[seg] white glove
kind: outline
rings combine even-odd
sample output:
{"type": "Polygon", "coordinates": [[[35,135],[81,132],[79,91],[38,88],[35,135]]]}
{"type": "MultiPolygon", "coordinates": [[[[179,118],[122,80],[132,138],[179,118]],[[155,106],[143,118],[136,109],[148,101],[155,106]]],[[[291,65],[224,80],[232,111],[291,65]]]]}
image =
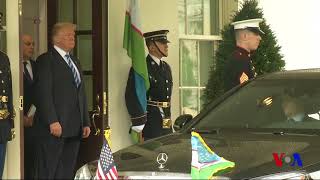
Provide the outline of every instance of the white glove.
{"type": "Polygon", "coordinates": [[[142,131],[145,125],[145,124],[137,126],[132,126],[131,129],[139,133],[142,131]]]}

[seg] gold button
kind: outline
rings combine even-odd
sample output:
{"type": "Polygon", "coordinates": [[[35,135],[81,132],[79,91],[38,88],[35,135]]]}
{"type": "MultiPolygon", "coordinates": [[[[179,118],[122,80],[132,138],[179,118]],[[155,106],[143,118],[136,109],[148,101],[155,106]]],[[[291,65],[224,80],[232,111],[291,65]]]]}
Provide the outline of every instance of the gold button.
{"type": "Polygon", "coordinates": [[[8,103],[8,97],[6,96],[2,96],[1,99],[1,101],[6,103],[7,101],[8,103]]]}
{"type": "Polygon", "coordinates": [[[169,119],[163,119],[162,124],[163,128],[171,128],[172,124],[172,121],[169,119]]]}

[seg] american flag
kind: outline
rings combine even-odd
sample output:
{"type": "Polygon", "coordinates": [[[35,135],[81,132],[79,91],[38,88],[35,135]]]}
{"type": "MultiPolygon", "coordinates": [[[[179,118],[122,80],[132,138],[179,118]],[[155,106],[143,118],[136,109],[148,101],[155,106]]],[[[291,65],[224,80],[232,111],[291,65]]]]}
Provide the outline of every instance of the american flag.
{"type": "Polygon", "coordinates": [[[97,167],[96,175],[95,179],[118,179],[118,173],[114,162],[112,153],[107,141],[105,139],[104,142],[101,152],[98,164],[98,169],[97,167]]]}

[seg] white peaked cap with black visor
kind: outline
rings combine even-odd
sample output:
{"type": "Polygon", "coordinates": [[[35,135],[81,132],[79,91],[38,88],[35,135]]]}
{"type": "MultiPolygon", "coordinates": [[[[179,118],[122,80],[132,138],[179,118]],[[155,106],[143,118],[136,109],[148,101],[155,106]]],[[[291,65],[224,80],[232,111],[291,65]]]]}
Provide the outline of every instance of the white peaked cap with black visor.
{"type": "Polygon", "coordinates": [[[260,34],[265,34],[260,28],[259,23],[263,21],[263,19],[259,18],[255,18],[257,19],[251,19],[239,21],[233,22],[230,24],[233,25],[235,30],[246,29],[255,33],[260,34]]]}

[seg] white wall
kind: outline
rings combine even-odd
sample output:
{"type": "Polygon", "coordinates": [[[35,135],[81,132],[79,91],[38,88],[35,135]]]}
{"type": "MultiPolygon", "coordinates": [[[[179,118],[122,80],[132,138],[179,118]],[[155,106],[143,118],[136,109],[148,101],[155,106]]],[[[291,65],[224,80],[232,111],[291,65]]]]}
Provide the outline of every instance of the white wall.
{"type": "Polygon", "coordinates": [[[35,44],[34,55],[34,59],[40,55],[41,54],[47,51],[47,22],[46,9],[47,3],[46,5],[46,0],[30,0],[26,1],[23,1],[22,8],[22,34],[28,34],[32,36],[34,40],[35,44]]]}
{"type": "Polygon", "coordinates": [[[259,5],[263,10],[265,18],[278,39],[278,44],[282,47],[281,52],[284,56],[284,60],[286,61],[285,69],[319,68],[320,66],[319,54],[318,56],[320,39],[319,32],[319,17],[320,0],[306,0],[302,1],[292,0],[259,0],[259,5]]]}
{"type": "MultiPolygon", "coordinates": [[[[130,125],[130,119],[125,104],[124,95],[129,69],[131,65],[131,61],[128,57],[125,50],[122,47],[124,22],[126,5],[126,0],[109,0],[109,27],[108,31],[109,35],[108,42],[108,85],[109,119],[112,132],[111,136],[113,152],[132,144],[131,140],[128,133],[130,125]]],[[[170,31],[168,37],[171,42],[169,45],[169,57],[165,59],[170,64],[172,69],[176,69],[178,71],[173,71],[173,80],[174,82],[172,102],[172,116],[174,120],[179,112],[179,96],[178,85],[179,79],[178,75],[179,63],[178,34],[178,25],[177,2],[176,0],[164,0],[160,1],[156,0],[140,0],[140,4],[142,27],[143,32],[151,31],[161,29],[169,29],[170,31]]]]}

